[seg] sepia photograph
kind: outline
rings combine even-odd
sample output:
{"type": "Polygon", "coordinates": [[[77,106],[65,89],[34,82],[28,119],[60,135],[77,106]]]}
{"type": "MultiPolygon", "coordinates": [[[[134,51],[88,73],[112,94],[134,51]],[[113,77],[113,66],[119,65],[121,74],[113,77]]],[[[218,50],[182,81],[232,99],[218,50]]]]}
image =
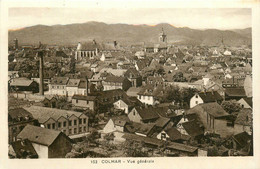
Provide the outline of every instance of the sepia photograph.
{"type": "MultiPolygon", "coordinates": [[[[253,126],[252,55],[252,8],[141,8],[137,9],[127,8],[94,8],[88,9],[78,8],[15,7],[8,10],[8,61],[8,93],[8,155],[9,159],[86,158],[116,158],[108,163],[122,163],[121,157],[217,157],[254,156],[253,135],[253,126]]],[[[147,158],[144,163],[152,163],[153,159],[147,158]]]]}
{"type": "Polygon", "coordinates": [[[260,149],[259,118],[259,94],[260,53],[259,49],[260,39],[260,1],[242,0],[221,1],[215,0],[208,2],[187,0],[183,1],[158,0],[144,1],[128,0],[124,1],[114,0],[107,1],[103,0],[78,1],[66,0],[45,1],[17,0],[1,0],[0,5],[0,67],[1,71],[0,80],[1,111],[0,122],[0,169],[71,169],[100,168],[183,169],[258,169],[260,149]]]}

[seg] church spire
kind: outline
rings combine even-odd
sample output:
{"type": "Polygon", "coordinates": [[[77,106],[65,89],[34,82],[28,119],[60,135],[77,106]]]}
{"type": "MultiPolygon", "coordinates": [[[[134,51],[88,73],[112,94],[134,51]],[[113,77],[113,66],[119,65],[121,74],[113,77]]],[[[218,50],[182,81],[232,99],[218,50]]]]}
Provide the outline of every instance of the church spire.
{"type": "Polygon", "coordinates": [[[164,32],[164,30],[162,26],[162,30],[160,34],[159,35],[159,42],[166,42],[166,38],[167,36],[164,32]]]}

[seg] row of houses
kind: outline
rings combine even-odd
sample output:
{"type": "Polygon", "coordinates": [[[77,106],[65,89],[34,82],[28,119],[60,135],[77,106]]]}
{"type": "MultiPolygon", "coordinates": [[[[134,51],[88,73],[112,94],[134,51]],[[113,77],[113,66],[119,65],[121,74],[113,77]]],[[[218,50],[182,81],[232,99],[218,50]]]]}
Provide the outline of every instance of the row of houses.
{"type": "Polygon", "coordinates": [[[106,125],[103,130],[104,133],[123,132],[135,134],[140,136],[152,138],[156,138],[160,140],[166,140],[180,143],[185,144],[190,142],[191,140],[200,143],[201,139],[207,133],[214,133],[218,134],[222,137],[238,134],[244,132],[251,134],[252,120],[252,109],[242,109],[238,117],[235,121],[232,121],[231,115],[226,112],[218,103],[202,103],[188,110],[178,114],[175,111],[165,107],[159,107],[139,108],[135,107],[126,116],[122,116],[111,118],[106,125]],[[242,121],[243,118],[244,124],[242,121]]]}

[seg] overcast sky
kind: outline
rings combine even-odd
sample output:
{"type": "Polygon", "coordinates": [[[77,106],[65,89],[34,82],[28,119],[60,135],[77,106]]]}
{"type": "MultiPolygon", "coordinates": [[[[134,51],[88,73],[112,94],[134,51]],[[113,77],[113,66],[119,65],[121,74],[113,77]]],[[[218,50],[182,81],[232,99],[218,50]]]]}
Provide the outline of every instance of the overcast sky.
{"type": "Polygon", "coordinates": [[[8,21],[9,29],[14,29],[41,24],[44,25],[49,25],[78,23],[82,23],[90,21],[95,21],[109,23],[107,24],[114,23],[139,24],[155,25],[161,23],[168,23],[177,27],[187,27],[199,29],[206,29],[210,28],[223,29],[241,29],[251,27],[251,9],[245,8],[211,8],[213,9],[205,8],[198,9],[190,8],[183,9],[177,8],[166,9],[152,8],[139,8],[135,9],[131,8],[83,8],[14,8],[10,8],[8,21]]]}

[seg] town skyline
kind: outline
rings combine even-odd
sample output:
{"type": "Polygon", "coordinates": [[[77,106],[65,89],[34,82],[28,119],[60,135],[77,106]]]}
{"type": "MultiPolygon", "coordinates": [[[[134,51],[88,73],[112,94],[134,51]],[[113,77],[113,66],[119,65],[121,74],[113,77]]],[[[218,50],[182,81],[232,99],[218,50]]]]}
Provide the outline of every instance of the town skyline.
{"type": "MultiPolygon", "coordinates": [[[[253,106],[253,51],[252,28],[244,29],[236,28],[251,25],[251,9],[197,9],[133,8],[127,7],[115,9],[111,8],[11,8],[9,15],[9,25],[28,25],[37,23],[39,25],[8,32],[8,92],[8,157],[12,159],[19,158],[23,159],[32,158],[44,159],[49,158],[99,158],[108,157],[112,158],[131,157],[169,157],[254,156],[255,152],[254,145],[253,106]],[[213,27],[206,30],[200,30],[204,27],[213,27]],[[227,27],[232,30],[220,30],[227,27]],[[52,24],[56,26],[43,26],[52,24]]],[[[130,164],[129,160],[108,160],[107,163],[121,163],[130,164]]],[[[146,159],[135,163],[155,163],[155,161],[146,159]]],[[[92,159],[91,164],[101,163],[96,159],[92,159]]]]}

